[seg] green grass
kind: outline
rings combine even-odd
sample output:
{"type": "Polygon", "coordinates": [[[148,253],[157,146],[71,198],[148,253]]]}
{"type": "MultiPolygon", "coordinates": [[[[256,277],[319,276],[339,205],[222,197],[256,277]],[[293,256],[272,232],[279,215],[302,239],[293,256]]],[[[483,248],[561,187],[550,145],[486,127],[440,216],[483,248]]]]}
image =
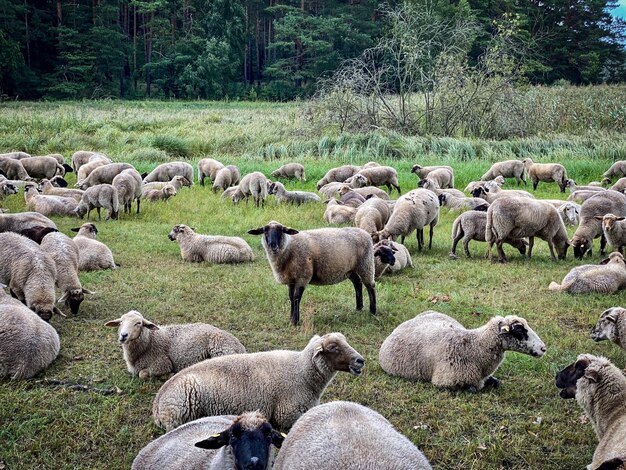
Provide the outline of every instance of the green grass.
{"type": "MultiPolygon", "coordinates": [[[[551,263],[545,242],[537,241],[533,260],[522,259],[508,247],[511,263],[502,266],[483,259],[484,244],[470,242],[473,259],[449,260],[451,225],[455,215],[443,212],[435,233],[433,250],[418,253],[414,235],[406,241],[416,268],[380,280],[377,284],[379,315],[355,311],[353,288],[349,282],[327,287],[308,287],[303,297],[300,327],[290,326],[287,288],[275,282],[258,238],[245,233],[273,219],[301,230],[323,226],[324,205],[293,207],[277,206],[272,197],[264,209],[228,203],[196,184],[165,203],[143,204],[142,214],[98,224],[100,240],[109,245],[122,269],[80,274],[84,286],[98,293],[85,301],[78,316],[52,319],[61,337],[61,354],[48,370],[31,381],[0,383],[0,462],[10,469],[37,468],[128,468],[138,450],[163,432],[152,424],[151,405],[162,380],[141,381],[127,374],[114,329],[104,328],[104,323],[134,308],[158,324],[205,321],[234,333],[251,352],[279,348],[302,349],[313,334],[341,331],[366,360],[365,374],[357,378],[340,372],[321,400],[353,400],[378,410],[421,449],[437,469],[540,468],[550,469],[581,468],[590,462],[597,441],[590,424],[580,422],[581,410],[575,402],[562,400],[554,386],[554,373],[584,351],[607,356],[622,368],[625,354],[614,345],[590,341],[588,332],[603,309],[624,303],[624,294],[576,296],[552,293],[546,289],[551,280],[560,281],[570,268],[580,264],[569,252],[566,262],[551,263]],[[385,375],[376,358],[383,339],[400,323],[431,307],[454,317],[468,327],[477,327],[496,314],[523,315],[548,346],[548,352],[541,360],[510,352],[496,374],[502,381],[501,388],[474,395],[439,390],[428,384],[411,382],[385,375]],[[178,246],[166,236],[177,222],[194,226],[201,233],[243,236],[255,250],[256,262],[233,266],[182,263],[178,246]],[[108,396],[42,385],[41,378],[64,380],[104,388],[120,387],[121,393],[108,396]],[[433,297],[449,295],[449,302],[432,302],[433,297]]],[[[553,136],[531,141],[492,142],[445,139],[408,139],[386,135],[311,136],[300,128],[296,105],[260,105],[149,103],[81,103],[0,106],[0,151],[24,148],[36,153],[60,151],[67,155],[82,147],[103,150],[119,161],[131,161],[143,172],[168,158],[161,150],[151,151],[154,136],[162,132],[184,139],[192,165],[204,154],[241,166],[242,175],[255,169],[268,174],[290,158],[305,163],[308,182],[287,183],[288,188],[312,190],[326,170],[347,161],[362,163],[374,158],[397,167],[404,192],[416,185],[409,171],[413,162],[428,164],[444,161],[454,166],[458,188],[479,177],[495,159],[518,155],[504,150],[516,149],[541,161],[560,160],[578,182],[598,180],[614,156],[596,150],[625,148],[624,138],[607,136],[601,138],[553,136]],[[272,156],[264,155],[271,144],[272,156]]],[[[562,198],[555,185],[539,184],[538,197],[562,198]]],[[[7,198],[3,204],[13,211],[24,210],[22,195],[7,198]]],[[[71,219],[54,219],[65,234],[79,222],[71,219]]]]}

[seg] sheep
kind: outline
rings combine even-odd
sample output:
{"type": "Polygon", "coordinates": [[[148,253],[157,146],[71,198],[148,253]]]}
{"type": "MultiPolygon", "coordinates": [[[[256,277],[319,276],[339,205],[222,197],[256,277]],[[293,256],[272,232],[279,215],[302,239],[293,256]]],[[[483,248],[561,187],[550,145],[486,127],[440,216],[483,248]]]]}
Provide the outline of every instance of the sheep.
{"type": "Polygon", "coordinates": [[[552,260],[556,262],[555,249],[559,259],[565,259],[569,244],[568,235],[564,224],[556,209],[550,204],[527,198],[500,198],[492,203],[487,212],[487,221],[485,231],[485,238],[488,243],[486,258],[490,257],[492,246],[496,245],[499,257],[497,261],[504,263],[508,261],[501,246],[507,238],[529,238],[528,258],[532,257],[532,251],[534,244],[534,237],[538,237],[547,242],[552,260]]]}
{"type": "Polygon", "coordinates": [[[32,182],[32,180],[28,181],[20,180],[12,180],[8,179],[0,173],[0,183],[9,184],[14,186],[19,189],[23,189],[26,185],[27,184],[32,182]]]}
{"type": "Polygon", "coordinates": [[[619,307],[612,307],[604,311],[592,329],[590,335],[591,339],[597,342],[605,340],[611,341],[626,351],[626,309],[619,307]]]}
{"type": "Polygon", "coordinates": [[[424,189],[428,189],[436,193],[438,196],[442,194],[450,194],[456,197],[465,197],[465,195],[462,191],[452,188],[441,189],[438,183],[433,179],[423,179],[418,182],[418,186],[424,189]]]}
{"type": "Polygon", "coordinates": [[[363,176],[367,179],[367,185],[372,186],[386,186],[390,194],[393,186],[401,195],[401,190],[398,181],[397,171],[393,168],[388,166],[377,166],[375,167],[365,168],[360,170],[357,174],[363,176]]]}
{"type": "Polygon", "coordinates": [[[432,171],[428,173],[428,175],[423,179],[431,181],[439,188],[445,189],[446,188],[454,188],[454,176],[452,171],[444,168],[440,168],[432,171]]]}
{"type": "Polygon", "coordinates": [[[86,271],[93,271],[107,269],[116,269],[117,265],[115,264],[111,250],[104,244],[95,239],[97,235],[98,231],[95,225],[91,223],[86,223],[79,227],[70,229],[78,234],[72,239],[79,250],[79,272],[86,271]]]}
{"type": "Polygon", "coordinates": [[[357,228],[325,228],[299,232],[272,220],[264,227],[248,230],[250,235],[262,235],[262,244],[277,282],[288,285],[291,308],[291,323],[295,325],[299,322],[300,301],[307,285],[332,285],[348,279],[353,283],[356,297],[356,309],[360,311],[363,307],[362,286],[366,287],[369,299],[371,313],[376,314],[376,295],[374,277],[374,263],[372,238],[366,232],[357,228]]]}
{"type": "Polygon", "coordinates": [[[227,332],[205,323],[184,324],[159,326],[144,318],[138,311],[133,310],[126,313],[119,318],[105,323],[106,327],[118,327],[118,339],[121,344],[127,368],[129,372],[143,380],[153,377],[157,377],[176,372],[206,359],[231,354],[246,353],[245,347],[234,336],[227,332]]]}
{"type": "Polygon", "coordinates": [[[48,218],[37,212],[21,212],[23,213],[9,214],[0,214],[0,233],[9,232],[14,232],[19,233],[23,230],[34,227],[39,226],[49,227],[57,229],[56,224],[48,218]]]}
{"type": "Polygon", "coordinates": [[[525,187],[527,183],[524,176],[525,170],[524,162],[514,159],[495,163],[491,167],[486,173],[481,176],[481,181],[486,181],[491,180],[497,177],[508,178],[515,178],[518,186],[523,182],[525,187]]]}
{"type": "Polygon", "coordinates": [[[60,348],[60,341],[56,330],[49,324],[20,302],[7,295],[0,284],[0,339],[0,379],[19,380],[31,378],[49,366],[57,358],[60,348]]]}
{"type": "Polygon", "coordinates": [[[586,468],[599,470],[610,468],[614,469],[621,468],[626,461],[626,378],[621,370],[604,357],[596,356],[589,354],[580,354],[575,362],[558,372],[555,385],[560,389],[560,396],[565,399],[575,398],[591,422],[599,441],[598,445],[594,452],[591,464],[586,468]]]}
{"type": "Polygon", "coordinates": [[[29,158],[33,155],[27,154],[29,153],[18,151],[14,151],[16,152],[12,152],[1,154],[0,155],[0,159],[3,158],[7,158],[20,160],[24,158],[29,158]]]}
{"type": "Polygon", "coordinates": [[[304,165],[297,163],[289,163],[283,165],[278,169],[271,173],[271,176],[276,178],[297,179],[301,181],[306,181],[304,165]]]}
{"type": "Polygon", "coordinates": [[[280,448],[286,435],[274,430],[263,414],[257,411],[243,413],[238,416],[213,416],[199,419],[185,424],[161,436],[143,448],[133,461],[131,470],[192,469],[219,469],[223,470],[252,469],[264,470],[270,469],[275,458],[276,449],[280,448]]]}
{"type": "Polygon", "coordinates": [[[54,153],[55,154],[50,154],[35,156],[35,158],[49,157],[55,159],[59,165],[63,166],[66,173],[71,172],[73,172],[73,168],[70,166],[65,164],[65,160],[62,154],[54,153]]]}
{"type": "Polygon", "coordinates": [[[582,203],[580,210],[580,223],[571,240],[570,243],[573,248],[575,258],[582,259],[586,252],[592,253],[593,241],[596,237],[601,237],[600,244],[600,252],[603,256],[605,252],[606,239],[603,234],[602,223],[594,217],[598,216],[602,217],[608,213],[611,213],[619,217],[626,216],[626,195],[616,191],[610,190],[599,193],[582,203]]]}
{"type": "Polygon", "coordinates": [[[225,167],[222,163],[216,160],[208,158],[204,158],[199,161],[197,166],[198,172],[198,180],[201,186],[205,186],[204,179],[208,177],[212,182],[213,182],[218,171],[225,167]]]}
{"type": "Polygon", "coordinates": [[[601,176],[605,179],[610,183],[612,177],[617,176],[621,178],[626,176],[626,161],[617,161],[612,164],[610,168],[601,176]]]}
{"type": "Polygon", "coordinates": [[[0,200],[4,200],[5,196],[16,194],[18,193],[18,189],[17,186],[5,180],[6,181],[0,181],[0,200]]]}
{"type": "Polygon", "coordinates": [[[156,425],[170,430],[182,424],[204,416],[241,413],[247,410],[258,410],[265,415],[274,428],[286,431],[307,410],[319,404],[321,395],[338,371],[349,372],[356,376],[360,375],[365,362],[362,356],[349,345],[342,333],[330,333],[320,337],[315,335],[302,351],[280,350],[225,356],[203,361],[181,371],[168,380],[159,390],[153,403],[153,417],[156,425]]]}
{"type": "Polygon", "coordinates": [[[405,237],[411,235],[415,230],[418,244],[418,250],[421,251],[424,245],[423,231],[426,226],[430,226],[429,249],[432,249],[432,241],[434,229],[438,222],[439,218],[439,202],[437,197],[432,191],[423,189],[417,189],[409,192],[398,199],[387,223],[384,228],[373,237],[375,242],[381,239],[390,239],[394,242],[399,235],[402,244],[404,244],[405,237]]]}
{"type": "Polygon", "coordinates": [[[351,190],[362,196],[366,199],[373,197],[389,201],[390,199],[389,195],[383,190],[379,188],[371,186],[359,188],[354,188],[351,190]]]}
{"type": "Polygon", "coordinates": [[[551,282],[549,286],[550,290],[558,292],[565,292],[573,294],[590,293],[595,293],[612,294],[622,289],[626,288],[626,262],[622,254],[618,252],[612,252],[608,258],[602,261],[597,265],[583,265],[572,268],[564,278],[560,285],[555,282],[551,282]]]}
{"type": "Polygon", "coordinates": [[[580,222],[580,211],[581,207],[579,204],[569,201],[560,205],[557,209],[561,218],[566,225],[577,226],[580,222]]]}
{"type": "Polygon", "coordinates": [[[80,168],[77,172],[77,182],[84,181],[95,169],[112,163],[112,161],[106,157],[96,154],[85,164],[80,166],[80,168]]]}
{"type": "Polygon", "coordinates": [[[76,216],[75,210],[78,205],[77,200],[72,197],[66,197],[50,195],[40,195],[35,185],[31,184],[25,186],[25,191],[24,195],[27,209],[34,211],[46,216],[76,216]]]}
{"type": "Polygon", "coordinates": [[[511,315],[505,317],[497,316],[492,318],[483,326],[470,331],[451,317],[435,311],[429,310],[401,324],[384,340],[379,353],[379,362],[384,371],[389,374],[413,380],[428,381],[439,387],[465,390],[474,394],[487,385],[499,386],[499,381],[491,375],[496,371],[504,358],[505,351],[514,351],[540,358],[547,351],[544,343],[523,318],[511,315]]]}
{"type": "Polygon", "coordinates": [[[624,193],[626,190],[626,177],[622,177],[614,184],[609,188],[609,189],[617,191],[624,193]]]}
{"type": "MultiPolygon", "coordinates": [[[[72,166],[74,170],[77,174],[81,167],[94,160],[91,158],[95,156],[102,157],[108,159],[105,155],[99,152],[89,151],[78,151],[73,154],[71,158],[72,162],[72,166]]],[[[111,163],[110,159],[108,163],[111,163]]]]}
{"type": "Polygon", "coordinates": [[[169,241],[178,241],[180,248],[183,261],[192,262],[231,263],[238,263],[252,261],[254,260],[254,254],[251,248],[246,241],[238,237],[200,235],[195,233],[195,229],[182,224],[177,224],[168,235],[169,241]]]}
{"type": "MultiPolygon", "coordinates": [[[[457,258],[456,253],[458,243],[462,238],[465,255],[469,258],[471,256],[469,249],[469,242],[472,240],[483,242],[487,241],[485,235],[487,220],[487,213],[480,211],[467,211],[456,218],[453,223],[452,230],[452,246],[450,256],[455,259],[457,258]]],[[[523,239],[517,238],[511,238],[507,237],[503,242],[508,244],[519,250],[521,255],[525,255],[527,244],[523,239]]]]}
{"type": "Polygon", "coordinates": [[[237,184],[236,186],[232,186],[225,190],[224,191],[221,196],[221,199],[232,199],[233,194],[234,194],[238,191],[239,187],[237,184]]]}
{"type": "Polygon", "coordinates": [[[46,178],[41,181],[42,191],[43,195],[49,196],[49,195],[65,197],[69,197],[74,199],[79,203],[84,193],[84,191],[77,189],[62,188],[53,186],[52,182],[46,178]]]}
{"type": "Polygon", "coordinates": [[[17,180],[30,181],[34,178],[31,178],[23,166],[21,161],[10,158],[0,158],[0,172],[8,179],[13,180],[17,180]]]}
{"type": "Polygon", "coordinates": [[[366,200],[363,196],[348,188],[342,188],[340,191],[340,203],[356,208],[360,207],[366,200]]]}
{"type": "Polygon", "coordinates": [[[376,244],[374,245],[375,267],[375,279],[386,273],[393,273],[408,267],[413,267],[412,259],[408,250],[404,245],[388,240],[381,240],[376,244]]]}
{"type": "Polygon", "coordinates": [[[44,237],[50,233],[59,232],[56,228],[49,227],[43,226],[34,226],[20,231],[19,234],[24,236],[34,241],[40,245],[44,237]]]}
{"type": "Polygon", "coordinates": [[[335,401],[314,407],[299,418],[284,441],[273,468],[275,470],[308,470],[363,469],[428,470],[432,468],[426,458],[412,442],[396,430],[382,415],[371,409],[356,403],[341,401],[335,401]]]}
{"type": "Polygon", "coordinates": [[[318,181],[316,187],[318,191],[325,185],[329,183],[336,182],[341,183],[343,182],[357,173],[361,170],[361,167],[352,165],[343,165],[343,166],[335,168],[330,169],[323,178],[318,181]]]}
{"type": "Polygon", "coordinates": [[[568,201],[572,201],[581,204],[592,197],[596,196],[600,192],[593,190],[576,190],[569,195],[567,199],[568,201]]]}
{"type": "Polygon", "coordinates": [[[91,211],[94,207],[97,211],[99,220],[101,220],[101,208],[106,208],[107,214],[105,220],[114,219],[118,219],[119,213],[119,198],[117,189],[112,184],[99,184],[99,185],[88,187],[74,211],[78,217],[82,218],[87,214],[88,218],[91,211]]]}
{"type": "Polygon", "coordinates": [[[357,209],[353,207],[345,205],[334,199],[326,200],[327,207],[324,213],[324,220],[330,224],[349,224],[353,223],[357,209]]]}
{"type": "Polygon", "coordinates": [[[49,321],[54,313],[65,316],[55,305],[55,280],[57,276],[57,272],[54,261],[45,253],[37,243],[19,234],[9,232],[0,234],[0,283],[8,285],[12,293],[29,308],[39,315],[44,320],[49,321]]]}
{"type": "Polygon", "coordinates": [[[606,189],[602,187],[594,185],[581,186],[576,184],[576,182],[572,179],[568,179],[565,184],[566,188],[570,190],[570,192],[579,191],[583,190],[586,191],[605,191],[606,189]]]}
{"type": "Polygon", "coordinates": [[[49,179],[54,177],[58,172],[62,177],[65,173],[65,169],[54,157],[31,157],[20,160],[20,162],[31,178],[42,179],[44,178],[49,179]]]}
{"type": "Polygon", "coordinates": [[[285,203],[289,203],[298,205],[312,202],[317,203],[321,202],[321,198],[317,195],[311,192],[299,191],[287,191],[282,183],[277,181],[272,183],[268,192],[270,194],[274,194],[278,203],[280,204],[285,203]]]}
{"type": "Polygon", "coordinates": [[[566,170],[563,165],[556,163],[540,164],[542,163],[534,163],[531,158],[525,158],[522,162],[525,168],[527,175],[531,180],[533,184],[533,190],[536,190],[538,185],[539,181],[548,182],[555,182],[559,185],[561,192],[565,192],[566,184],[568,179],[566,170]]]}
{"type": "Polygon", "coordinates": [[[476,198],[482,198],[490,204],[491,204],[498,199],[503,198],[519,198],[534,199],[534,195],[522,190],[503,190],[495,183],[489,183],[484,186],[475,188],[472,192],[472,195],[476,198]]]}
{"type": "Polygon", "coordinates": [[[232,174],[229,168],[225,167],[219,170],[218,170],[215,176],[212,188],[212,190],[215,194],[219,189],[224,190],[232,185],[232,174]]]}
{"type": "Polygon", "coordinates": [[[604,235],[607,241],[613,248],[616,251],[623,254],[623,249],[626,245],[626,222],[623,222],[626,217],[619,217],[609,213],[603,216],[595,216],[595,219],[602,221],[602,227],[604,235]]]}
{"type": "Polygon", "coordinates": [[[85,190],[93,186],[101,184],[111,184],[115,176],[116,176],[126,169],[134,169],[133,165],[126,163],[109,163],[96,168],[83,180],[79,180],[75,185],[80,189],[85,190]]]}
{"type": "Polygon", "coordinates": [[[170,184],[178,191],[182,189],[182,187],[191,187],[193,183],[185,177],[180,175],[176,175],[168,182],[155,182],[144,184],[142,186],[143,190],[154,189],[160,190],[168,184],[170,184]]]}
{"type": "Polygon", "coordinates": [[[503,176],[498,176],[492,180],[486,181],[473,181],[469,183],[464,190],[465,193],[473,194],[474,190],[478,188],[484,188],[487,183],[493,183],[489,186],[496,185],[500,187],[505,184],[505,180],[503,176]]]}
{"type": "MultiPolygon", "coordinates": [[[[140,205],[143,187],[142,177],[136,169],[127,169],[116,175],[112,182],[112,186],[117,190],[119,205],[123,207],[125,213],[131,213],[131,205],[133,201],[136,201],[138,215],[140,212],[140,205]]],[[[178,176],[173,179],[179,178],[178,176]]]]}
{"type": "Polygon", "coordinates": [[[177,195],[176,189],[171,184],[166,184],[163,188],[159,190],[153,189],[143,190],[141,197],[145,200],[152,202],[158,201],[160,200],[167,201],[169,198],[177,195]]]}
{"type": "Polygon", "coordinates": [[[453,167],[440,165],[436,166],[421,166],[416,164],[411,167],[411,173],[414,173],[420,179],[425,179],[429,173],[438,169],[446,169],[453,173],[453,167]]]}
{"type": "Polygon", "coordinates": [[[253,172],[243,177],[241,180],[237,190],[232,194],[232,199],[235,204],[239,202],[243,198],[247,199],[251,195],[257,208],[260,205],[264,206],[267,196],[270,182],[261,172],[253,172]]]}
{"type": "Polygon", "coordinates": [[[441,193],[438,197],[439,202],[442,207],[448,207],[450,211],[453,211],[461,209],[469,209],[479,211],[486,211],[490,204],[485,200],[481,198],[458,197],[448,193],[441,193]]]}
{"type": "Polygon", "coordinates": [[[370,234],[375,233],[383,229],[389,218],[391,212],[386,201],[376,198],[370,198],[363,203],[357,210],[354,219],[355,226],[364,230],[370,234]]]}
{"type": "Polygon", "coordinates": [[[144,183],[157,182],[155,181],[168,182],[175,176],[179,175],[183,176],[193,183],[194,179],[194,173],[192,165],[186,162],[178,161],[165,163],[158,166],[144,178],[144,183]]]}

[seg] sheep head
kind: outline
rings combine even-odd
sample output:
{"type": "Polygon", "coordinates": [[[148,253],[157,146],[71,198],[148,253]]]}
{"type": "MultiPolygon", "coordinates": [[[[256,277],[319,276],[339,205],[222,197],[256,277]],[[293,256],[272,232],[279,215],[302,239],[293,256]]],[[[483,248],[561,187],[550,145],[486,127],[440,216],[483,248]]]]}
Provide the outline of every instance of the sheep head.
{"type": "Polygon", "coordinates": [[[585,375],[585,372],[591,361],[594,356],[587,354],[582,354],[578,356],[577,360],[557,373],[556,378],[556,387],[561,389],[560,396],[565,399],[575,398],[577,387],[577,381],[585,375]]]}
{"type": "Polygon", "coordinates": [[[423,167],[417,164],[414,164],[411,169],[411,173],[416,173],[423,168],[423,167]]]}
{"type": "Polygon", "coordinates": [[[603,229],[608,231],[612,231],[617,221],[623,221],[626,217],[619,217],[610,213],[603,216],[594,216],[595,220],[601,220],[603,229]]]}
{"type": "Polygon", "coordinates": [[[330,333],[319,338],[315,338],[311,341],[315,343],[313,357],[316,363],[320,366],[320,358],[326,369],[331,372],[338,371],[349,372],[354,375],[360,375],[365,363],[364,358],[354,349],[349,345],[344,335],[340,333],[330,333]]]}
{"type": "Polygon", "coordinates": [[[253,235],[263,235],[262,243],[266,251],[274,253],[278,253],[285,245],[287,238],[285,235],[295,235],[299,233],[297,230],[286,227],[278,222],[274,221],[270,221],[266,226],[250,230],[246,233],[253,235]]]}
{"type": "Polygon", "coordinates": [[[497,317],[494,319],[497,323],[501,342],[506,350],[514,351],[530,355],[536,357],[541,357],[547,351],[544,343],[540,338],[529,326],[525,319],[511,315],[506,317],[497,317]]]}
{"type": "Polygon", "coordinates": [[[618,307],[614,307],[606,310],[602,313],[596,324],[592,329],[590,333],[590,338],[597,342],[604,340],[614,341],[618,340],[618,332],[616,325],[620,315],[624,313],[625,309],[618,307]]]}
{"type": "Polygon", "coordinates": [[[178,239],[178,237],[182,234],[189,234],[194,232],[196,228],[189,227],[183,224],[177,224],[179,225],[175,225],[168,235],[168,237],[170,241],[174,241],[178,239]]]}
{"type": "Polygon", "coordinates": [[[582,236],[574,234],[573,238],[568,241],[569,245],[573,247],[574,253],[575,258],[579,259],[583,258],[584,254],[592,249],[592,240],[582,236]]]}
{"type": "Polygon", "coordinates": [[[123,344],[135,340],[141,336],[144,327],[150,330],[156,330],[160,329],[157,325],[144,318],[138,311],[130,311],[123,315],[119,318],[114,320],[108,321],[104,326],[111,327],[118,327],[118,341],[123,344]]]}
{"type": "Polygon", "coordinates": [[[87,294],[91,295],[96,293],[83,288],[80,288],[67,291],[59,298],[58,303],[64,303],[70,310],[73,315],[78,314],[80,306],[84,299],[84,295],[87,294]]]}
{"type": "Polygon", "coordinates": [[[95,239],[97,235],[98,231],[94,223],[86,223],[80,226],[82,227],[75,228],[71,228],[70,230],[78,233],[78,235],[84,236],[88,238],[95,239]]]}

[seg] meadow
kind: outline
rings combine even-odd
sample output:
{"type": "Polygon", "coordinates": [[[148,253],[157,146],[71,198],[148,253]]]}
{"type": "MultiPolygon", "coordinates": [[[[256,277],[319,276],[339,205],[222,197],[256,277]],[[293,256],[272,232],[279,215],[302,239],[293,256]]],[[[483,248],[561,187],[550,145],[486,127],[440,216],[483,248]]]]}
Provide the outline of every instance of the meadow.
{"type": "MultiPolygon", "coordinates": [[[[80,274],[83,286],[97,292],[83,303],[79,315],[51,320],[61,337],[61,354],[48,370],[32,380],[0,383],[0,469],[53,468],[96,469],[128,468],[140,449],[163,432],[151,422],[152,401],[163,380],[142,381],[127,374],[115,330],[103,324],[134,308],[158,324],[204,321],[232,332],[250,352],[274,349],[302,349],[313,335],[340,330],[367,361],[362,377],[340,373],[327,389],[321,401],[351,400],[378,410],[421,449],[436,469],[512,468],[573,469],[589,464],[597,440],[576,402],[561,399],[554,385],[555,373],[584,352],[604,355],[623,368],[624,352],[610,343],[593,343],[588,333],[603,309],[624,303],[624,294],[572,296],[550,292],[547,287],[552,280],[559,282],[572,266],[599,261],[597,245],[591,260],[574,261],[571,249],[565,261],[551,262],[546,243],[538,240],[531,261],[505,247],[511,263],[502,265],[483,259],[485,244],[471,242],[472,259],[449,257],[451,224],[456,215],[443,210],[435,232],[433,249],[418,252],[415,236],[406,239],[415,268],[377,281],[378,315],[355,311],[352,283],[306,288],[301,306],[301,326],[290,326],[287,287],[276,283],[258,238],[245,233],[273,219],[300,230],[324,226],[324,204],[297,207],[279,206],[271,196],[264,208],[224,201],[207,187],[193,186],[165,203],[143,204],[141,214],[124,215],[120,221],[98,222],[99,239],[110,247],[122,269],[80,274]],[[475,395],[439,390],[429,384],[410,382],[384,374],[377,361],[379,345],[398,324],[430,308],[450,315],[469,327],[478,327],[495,315],[515,314],[524,317],[547,345],[547,354],[539,359],[510,352],[496,374],[502,386],[475,395]],[[178,246],[166,236],[178,222],[193,226],[201,233],[243,236],[257,254],[254,263],[231,266],[182,263],[178,246]],[[88,386],[88,392],[54,385],[53,380],[88,386]]],[[[94,103],[10,103],[0,105],[0,151],[22,150],[35,154],[59,152],[68,157],[79,148],[103,151],[116,161],[128,161],[144,172],[165,161],[184,159],[193,164],[206,155],[240,167],[242,174],[259,170],[267,175],[286,161],[299,161],[306,166],[307,182],[286,182],[287,189],[311,190],[329,168],[349,162],[361,164],[371,160],[397,168],[403,193],[417,186],[411,165],[444,163],[454,166],[457,189],[480,177],[493,161],[530,156],[538,161],[560,161],[579,184],[598,179],[614,159],[626,159],[626,136],[591,131],[578,136],[554,134],[504,141],[399,136],[387,133],[320,135],[311,130],[299,104],[183,103],[161,102],[133,103],[98,102],[94,103]]],[[[566,198],[555,185],[540,184],[537,197],[566,198]]],[[[8,197],[2,204],[13,212],[25,209],[22,195],[8,197]]],[[[81,221],[55,218],[60,230],[66,234],[81,221]]]]}

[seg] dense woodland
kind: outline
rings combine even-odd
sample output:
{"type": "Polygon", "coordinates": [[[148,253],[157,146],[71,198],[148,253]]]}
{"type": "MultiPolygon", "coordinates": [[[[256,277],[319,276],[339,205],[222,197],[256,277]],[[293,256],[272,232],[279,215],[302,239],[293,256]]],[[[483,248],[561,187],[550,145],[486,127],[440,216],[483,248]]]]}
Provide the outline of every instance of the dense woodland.
{"type": "MultiPolygon", "coordinates": [[[[0,0],[0,95],[9,98],[128,98],[161,97],[187,99],[291,99],[314,94],[318,78],[331,73],[346,59],[357,56],[388,34],[385,10],[394,4],[364,0],[0,0]]],[[[445,18],[462,16],[475,22],[478,32],[469,53],[471,61],[481,56],[486,42],[502,18],[514,18],[516,40],[525,47],[526,77],[531,83],[552,83],[561,79],[577,84],[619,81],[626,79],[624,47],[624,22],[610,15],[617,0],[458,0],[447,1],[427,0],[424,6],[445,18]]]]}

